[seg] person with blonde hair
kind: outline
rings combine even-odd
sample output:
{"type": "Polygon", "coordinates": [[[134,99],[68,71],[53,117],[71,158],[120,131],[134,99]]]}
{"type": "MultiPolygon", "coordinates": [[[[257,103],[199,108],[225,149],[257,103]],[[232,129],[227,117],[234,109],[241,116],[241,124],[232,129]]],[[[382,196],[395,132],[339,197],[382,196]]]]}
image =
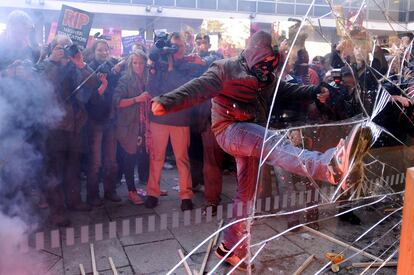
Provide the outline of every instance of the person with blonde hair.
{"type": "Polygon", "coordinates": [[[144,52],[140,50],[135,50],[128,58],[126,62],[126,71],[119,81],[114,93],[113,102],[116,109],[116,114],[115,131],[118,147],[121,151],[123,172],[124,172],[128,189],[128,199],[136,205],[143,204],[143,202],[137,193],[134,181],[134,168],[137,161],[138,163],[138,172],[140,181],[145,182],[148,180],[149,160],[146,143],[147,118],[147,103],[151,97],[146,90],[146,82],[147,70],[146,68],[147,58],[144,52]]]}

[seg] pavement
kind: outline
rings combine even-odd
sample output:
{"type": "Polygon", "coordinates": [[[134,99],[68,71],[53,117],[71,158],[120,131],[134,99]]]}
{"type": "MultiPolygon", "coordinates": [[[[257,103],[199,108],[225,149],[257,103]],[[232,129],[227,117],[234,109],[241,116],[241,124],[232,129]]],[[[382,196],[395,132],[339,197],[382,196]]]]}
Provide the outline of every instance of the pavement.
{"type": "MultiPolygon", "coordinates": [[[[155,209],[147,209],[143,205],[137,206],[127,202],[127,189],[125,184],[118,186],[118,193],[124,198],[122,203],[105,202],[104,206],[87,213],[68,212],[73,224],[71,228],[51,228],[45,223],[37,232],[31,236],[28,254],[37,256],[48,271],[41,274],[61,274],[69,275],[80,274],[79,264],[83,264],[86,274],[92,274],[90,243],[94,244],[96,263],[99,274],[114,274],[107,258],[111,256],[119,274],[165,274],[179,262],[179,248],[186,255],[217,229],[220,220],[229,221],[227,209],[236,190],[236,183],[234,175],[224,175],[224,184],[221,198],[223,207],[219,211],[219,217],[201,217],[200,212],[204,202],[202,192],[195,192],[194,201],[196,209],[185,214],[181,212],[178,192],[174,189],[178,181],[177,169],[163,170],[161,187],[168,191],[168,196],[160,197],[160,203],[155,209]]],[[[329,262],[325,257],[326,252],[343,253],[347,257],[354,257],[341,265],[338,274],[358,274],[363,270],[359,268],[346,269],[353,263],[372,260],[355,252],[326,238],[317,235],[303,228],[296,232],[280,233],[286,230],[288,216],[284,215],[255,220],[251,229],[253,244],[279,234],[278,238],[268,241],[254,261],[256,269],[252,274],[293,274],[312,254],[315,258],[302,274],[314,274],[329,262]]],[[[362,219],[362,225],[351,225],[333,216],[339,211],[338,204],[319,206],[320,219],[327,219],[319,223],[321,232],[336,239],[361,249],[373,243],[366,251],[374,255],[385,259],[394,249],[386,250],[398,239],[400,227],[396,228],[386,235],[383,234],[401,220],[401,211],[390,216],[357,242],[355,240],[381,219],[390,213],[389,208],[398,206],[401,202],[396,200],[398,196],[370,206],[362,207],[354,212],[362,219]]],[[[187,262],[191,270],[200,270],[208,245],[204,244],[190,256],[187,262]]],[[[275,200],[284,200],[274,196],[273,192],[269,198],[260,201],[261,214],[283,213],[285,209],[275,209],[275,200]]],[[[205,271],[211,271],[218,261],[212,251],[208,259],[205,271]]],[[[227,274],[231,269],[228,265],[222,264],[211,274],[227,274]]],[[[396,268],[383,268],[376,274],[396,274],[396,268]]],[[[182,265],[171,274],[187,274],[182,265]]],[[[353,207],[374,201],[364,200],[353,203],[353,207]]],[[[333,274],[328,267],[319,274],[333,274]]],[[[255,253],[259,246],[255,246],[251,252],[255,253]]],[[[332,189],[326,189],[322,192],[332,192],[332,189]]],[[[306,193],[299,196],[306,199],[306,193]]],[[[300,204],[300,198],[293,203],[300,204]]],[[[245,274],[240,271],[232,274],[245,274]]]]}

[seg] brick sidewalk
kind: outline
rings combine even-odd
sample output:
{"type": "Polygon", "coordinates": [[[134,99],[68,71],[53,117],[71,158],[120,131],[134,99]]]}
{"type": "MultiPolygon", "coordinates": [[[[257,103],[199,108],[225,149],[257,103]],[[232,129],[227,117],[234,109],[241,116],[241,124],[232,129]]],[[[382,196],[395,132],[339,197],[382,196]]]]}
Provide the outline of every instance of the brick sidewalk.
{"type": "MultiPolygon", "coordinates": [[[[112,257],[119,274],[165,274],[180,260],[176,250],[181,249],[186,254],[217,229],[218,223],[214,217],[209,223],[203,219],[198,225],[191,219],[191,225],[184,227],[185,217],[180,210],[180,202],[177,191],[172,189],[177,183],[177,170],[163,170],[161,187],[168,190],[168,196],[161,197],[159,206],[154,209],[147,209],[143,206],[135,206],[126,201],[127,194],[126,185],[119,186],[118,191],[124,200],[121,204],[106,203],[104,207],[96,209],[89,213],[70,212],[74,230],[69,241],[66,229],[59,229],[57,248],[51,248],[48,233],[44,233],[44,248],[39,251],[30,250],[30,253],[40,255],[49,269],[50,274],[80,274],[79,264],[83,264],[87,273],[92,271],[89,242],[94,242],[98,274],[112,274],[107,257],[112,257]],[[173,212],[179,213],[179,225],[175,227],[172,217],[173,212]],[[166,218],[165,229],[159,230],[162,217],[166,218]],[[155,217],[155,228],[149,228],[151,217],[155,217]],[[140,232],[136,232],[137,228],[136,219],[142,218],[140,225],[140,232]],[[101,232],[102,240],[96,241],[96,232],[101,232]]],[[[326,252],[340,252],[344,249],[303,229],[296,233],[288,233],[268,243],[254,262],[256,266],[255,274],[292,274],[312,253],[317,258],[302,274],[313,274],[327,262],[324,256],[326,252]]],[[[321,231],[329,235],[349,243],[380,219],[383,214],[380,210],[365,209],[356,213],[363,219],[363,226],[351,226],[334,219],[321,223],[321,231]]],[[[275,217],[256,221],[252,229],[252,243],[277,235],[287,228],[286,217],[275,217]]],[[[224,205],[230,203],[236,187],[234,176],[225,175],[222,199],[224,205]]],[[[199,269],[204,258],[207,245],[204,245],[189,258],[188,263],[191,269],[199,269]]],[[[399,234],[394,232],[368,251],[376,256],[392,243],[399,234]]],[[[361,248],[378,236],[379,232],[386,232],[392,222],[380,227],[356,245],[361,248]]],[[[200,208],[203,204],[203,194],[196,191],[194,199],[195,207],[200,208]]],[[[211,270],[218,261],[212,252],[205,271],[211,270]]],[[[346,270],[342,268],[339,274],[360,274],[361,269],[346,270]]],[[[322,215],[331,216],[337,212],[331,207],[322,210],[322,215]]],[[[225,274],[231,269],[223,264],[214,274],[225,274]]],[[[378,274],[394,274],[397,269],[384,269],[378,274]]],[[[369,261],[369,259],[358,255],[351,262],[369,261]]],[[[182,266],[176,270],[176,274],[186,274],[182,266]]],[[[346,251],[345,256],[353,255],[352,251],[346,251]]],[[[223,218],[227,208],[223,207],[223,218]]],[[[194,218],[195,209],[190,217],[194,218]]],[[[35,240],[33,246],[37,246],[35,240]]]]}

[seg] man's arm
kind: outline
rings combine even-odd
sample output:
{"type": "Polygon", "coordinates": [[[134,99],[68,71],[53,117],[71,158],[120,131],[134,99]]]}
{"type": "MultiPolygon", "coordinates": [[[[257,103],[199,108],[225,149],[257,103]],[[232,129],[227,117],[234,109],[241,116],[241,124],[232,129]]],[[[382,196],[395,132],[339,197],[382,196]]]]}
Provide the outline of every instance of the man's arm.
{"type": "Polygon", "coordinates": [[[302,85],[294,84],[283,81],[281,81],[280,84],[278,91],[278,96],[285,99],[291,99],[295,100],[299,99],[308,100],[312,100],[316,99],[320,89],[316,86],[306,85],[302,85]]]}
{"type": "Polygon", "coordinates": [[[161,104],[165,111],[163,114],[182,110],[203,102],[213,97],[219,93],[223,86],[223,74],[217,64],[213,64],[203,75],[188,82],[182,86],[168,93],[162,95],[153,99],[153,105],[157,105],[161,104]]]}

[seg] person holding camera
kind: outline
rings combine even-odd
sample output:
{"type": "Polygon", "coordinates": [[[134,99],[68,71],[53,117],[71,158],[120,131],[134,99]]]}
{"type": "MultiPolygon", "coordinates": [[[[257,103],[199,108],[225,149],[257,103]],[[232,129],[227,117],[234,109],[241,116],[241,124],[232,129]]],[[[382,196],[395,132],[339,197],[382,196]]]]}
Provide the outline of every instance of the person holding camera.
{"type": "Polygon", "coordinates": [[[128,200],[137,205],[144,203],[138,195],[135,185],[134,178],[134,172],[135,164],[138,163],[138,172],[140,181],[146,182],[148,178],[149,168],[148,146],[149,142],[148,130],[149,108],[148,104],[151,97],[149,93],[145,91],[147,83],[147,70],[146,66],[147,60],[146,54],[140,50],[135,50],[128,58],[126,62],[126,72],[120,79],[114,93],[113,99],[113,103],[116,109],[116,119],[115,126],[116,138],[119,145],[122,165],[128,189],[128,200]]]}
{"type": "Polygon", "coordinates": [[[88,64],[92,69],[97,71],[97,75],[103,87],[94,91],[97,96],[98,100],[91,100],[85,105],[88,112],[88,132],[89,154],[89,161],[87,177],[87,202],[92,206],[101,206],[102,204],[99,193],[100,171],[101,166],[103,165],[103,176],[104,198],[111,201],[120,203],[121,199],[116,192],[117,169],[116,152],[117,146],[115,134],[115,127],[113,105],[112,103],[114,91],[119,79],[120,75],[119,67],[114,66],[119,62],[115,58],[111,58],[109,45],[106,40],[96,40],[91,48],[94,59],[88,64]]]}
{"type": "Polygon", "coordinates": [[[67,225],[68,221],[64,214],[64,195],[66,195],[66,204],[68,209],[78,211],[90,211],[92,207],[81,201],[80,168],[80,161],[82,146],[81,132],[87,119],[87,114],[85,110],[85,104],[90,100],[100,100],[98,94],[94,94],[93,91],[106,89],[106,82],[101,83],[91,69],[84,63],[82,55],[76,45],[73,44],[70,38],[64,35],[57,35],[51,43],[50,47],[51,51],[47,59],[39,64],[42,68],[44,77],[49,81],[53,88],[57,103],[63,112],[63,118],[57,123],[49,126],[46,143],[47,159],[47,174],[48,178],[47,189],[47,199],[51,209],[52,222],[57,225],[67,225]],[[65,192],[61,189],[65,186],[65,192]]]}
{"type": "Polygon", "coordinates": [[[2,33],[0,37],[0,72],[3,74],[14,75],[20,72],[15,70],[20,64],[14,62],[21,62],[25,60],[31,61],[34,65],[37,62],[40,55],[40,49],[35,36],[34,22],[26,12],[19,10],[14,10],[8,15],[5,32],[2,33]]]}
{"type": "MultiPolygon", "coordinates": [[[[152,137],[152,143],[157,146],[152,146],[150,156],[150,173],[147,188],[147,197],[145,203],[146,208],[153,208],[157,206],[158,202],[158,198],[161,194],[160,187],[160,183],[161,173],[165,158],[166,147],[170,138],[177,165],[179,177],[179,196],[181,200],[181,211],[190,210],[193,208],[192,198],[193,194],[192,189],[192,181],[190,171],[190,163],[188,154],[188,150],[190,142],[190,114],[188,110],[183,111],[161,117],[155,116],[151,116],[150,121],[150,129],[152,137]]],[[[148,90],[151,96],[158,96],[164,93],[169,92],[189,81],[196,75],[199,69],[204,63],[199,56],[194,55],[189,60],[185,56],[185,45],[184,41],[179,33],[172,33],[168,37],[164,34],[159,36],[151,50],[149,55],[152,64],[150,70],[148,82],[148,90]]]]}

